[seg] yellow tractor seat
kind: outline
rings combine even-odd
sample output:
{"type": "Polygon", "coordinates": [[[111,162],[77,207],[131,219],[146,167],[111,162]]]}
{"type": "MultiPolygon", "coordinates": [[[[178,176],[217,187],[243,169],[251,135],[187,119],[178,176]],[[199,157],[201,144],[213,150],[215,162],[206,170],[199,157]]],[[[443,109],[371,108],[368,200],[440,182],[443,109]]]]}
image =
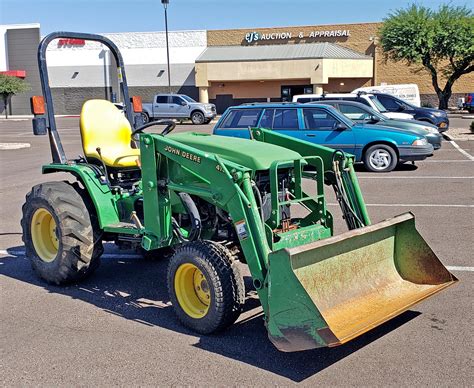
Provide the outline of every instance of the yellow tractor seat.
{"type": "Polygon", "coordinates": [[[106,166],[116,168],[130,168],[139,166],[139,161],[140,151],[131,147],[131,138],[132,130],[129,122],[122,112],[118,109],[110,102],[106,100],[93,99],[85,102],[82,108],[80,119],[80,124],[81,136],[84,153],[86,158],[101,159],[96,149],[100,147],[101,157],[106,166]]]}

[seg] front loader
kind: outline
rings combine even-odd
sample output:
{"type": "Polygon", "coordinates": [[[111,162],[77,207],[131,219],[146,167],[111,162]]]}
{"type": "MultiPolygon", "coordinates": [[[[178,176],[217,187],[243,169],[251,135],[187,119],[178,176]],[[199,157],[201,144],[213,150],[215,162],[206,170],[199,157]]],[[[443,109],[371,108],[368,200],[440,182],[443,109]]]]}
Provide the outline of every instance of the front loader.
{"type": "Polygon", "coordinates": [[[62,284],[79,281],[92,273],[99,264],[103,241],[111,241],[122,247],[137,247],[157,257],[164,256],[163,251],[171,249],[166,282],[174,311],[183,324],[199,333],[207,334],[224,329],[236,321],[244,305],[245,289],[238,261],[247,264],[262,306],[270,340],[282,351],[295,351],[342,344],[381,324],[458,280],[442,265],[415,228],[414,215],[407,213],[371,226],[353,167],[354,158],[342,152],[295,139],[264,129],[249,129],[251,140],[195,133],[172,133],[174,122],[153,122],[140,126],[140,102],[134,97],[130,103],[122,58],[116,46],[107,38],[96,35],[58,32],[46,36],[40,44],[38,58],[44,98],[33,97],[34,134],[49,134],[53,163],[43,166],[43,174],[62,172],[70,173],[74,182],[48,182],[33,187],[23,207],[22,229],[27,254],[40,277],[51,283],[62,284]],[[58,38],[75,38],[95,41],[107,45],[116,59],[124,107],[123,113],[107,100],[89,100],[84,104],[79,121],[84,155],[75,159],[66,158],[56,127],[46,64],[47,45],[58,38]],[[326,205],[324,185],[333,187],[349,232],[333,236],[333,217],[326,205]],[[148,133],[150,127],[163,124],[167,126],[161,134],[148,133]]]}

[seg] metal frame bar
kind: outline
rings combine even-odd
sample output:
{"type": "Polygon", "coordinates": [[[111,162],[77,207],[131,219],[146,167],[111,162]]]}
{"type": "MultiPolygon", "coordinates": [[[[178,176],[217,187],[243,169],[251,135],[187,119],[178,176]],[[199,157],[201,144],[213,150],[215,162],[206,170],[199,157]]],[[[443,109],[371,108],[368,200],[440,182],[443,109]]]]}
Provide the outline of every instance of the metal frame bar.
{"type": "Polygon", "coordinates": [[[53,100],[49,83],[49,77],[46,58],[46,52],[49,45],[53,40],[61,38],[84,39],[82,40],[93,41],[101,43],[108,47],[114,56],[117,65],[117,69],[120,86],[125,106],[125,113],[128,120],[133,128],[133,120],[130,100],[129,96],[124,64],[122,56],[117,46],[109,39],[101,35],[84,33],[70,32],[53,32],[44,37],[39,44],[37,55],[42,91],[45,100],[47,111],[48,134],[50,139],[51,150],[53,163],[67,164],[67,159],[57,130],[54,113],[53,100]]]}

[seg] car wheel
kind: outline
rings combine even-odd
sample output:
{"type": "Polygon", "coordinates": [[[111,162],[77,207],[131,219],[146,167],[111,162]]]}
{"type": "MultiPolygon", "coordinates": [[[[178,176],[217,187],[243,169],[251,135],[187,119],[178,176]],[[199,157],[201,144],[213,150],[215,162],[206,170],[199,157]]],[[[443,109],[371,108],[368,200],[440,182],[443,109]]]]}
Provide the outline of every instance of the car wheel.
{"type": "Polygon", "coordinates": [[[375,172],[388,172],[394,169],[398,162],[398,158],[396,153],[394,149],[387,145],[381,144],[377,144],[372,146],[367,149],[364,155],[364,163],[365,167],[368,171],[375,172]]]}
{"type": "Polygon", "coordinates": [[[192,123],[196,125],[200,125],[204,123],[205,122],[205,118],[202,112],[197,111],[192,113],[191,118],[192,123]]]}
{"type": "Polygon", "coordinates": [[[147,124],[150,120],[150,119],[147,113],[146,112],[142,112],[141,115],[143,123],[143,124],[147,124]]]}

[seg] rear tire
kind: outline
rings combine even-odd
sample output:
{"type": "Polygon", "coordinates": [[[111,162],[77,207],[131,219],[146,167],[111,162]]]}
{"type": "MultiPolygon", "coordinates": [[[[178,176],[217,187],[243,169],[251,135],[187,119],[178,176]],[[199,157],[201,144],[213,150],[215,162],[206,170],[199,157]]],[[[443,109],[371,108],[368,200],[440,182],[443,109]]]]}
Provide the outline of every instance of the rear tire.
{"type": "Polygon", "coordinates": [[[146,124],[150,122],[150,118],[148,114],[145,112],[141,112],[141,116],[142,118],[143,124],[146,124]]]}
{"type": "Polygon", "coordinates": [[[203,113],[199,111],[194,111],[196,112],[192,112],[191,116],[191,120],[194,125],[200,125],[205,123],[205,118],[203,113]]]}
{"type": "Polygon", "coordinates": [[[201,334],[208,334],[225,329],[236,321],[242,310],[245,300],[245,289],[243,279],[237,263],[228,249],[220,244],[209,241],[196,241],[178,247],[170,260],[167,278],[169,295],[175,312],[182,324],[201,334]]]}
{"type": "Polygon", "coordinates": [[[373,172],[379,172],[379,173],[392,171],[398,163],[398,158],[397,154],[393,148],[387,145],[383,144],[376,144],[369,147],[365,152],[363,158],[364,165],[367,170],[373,172]]]}
{"type": "Polygon", "coordinates": [[[103,250],[100,231],[94,212],[89,210],[87,203],[81,195],[79,187],[70,184],[66,182],[49,182],[34,186],[28,195],[22,209],[23,215],[21,222],[26,253],[31,262],[33,268],[41,278],[50,283],[59,285],[79,281],[92,273],[100,265],[100,256],[103,250]]]}

